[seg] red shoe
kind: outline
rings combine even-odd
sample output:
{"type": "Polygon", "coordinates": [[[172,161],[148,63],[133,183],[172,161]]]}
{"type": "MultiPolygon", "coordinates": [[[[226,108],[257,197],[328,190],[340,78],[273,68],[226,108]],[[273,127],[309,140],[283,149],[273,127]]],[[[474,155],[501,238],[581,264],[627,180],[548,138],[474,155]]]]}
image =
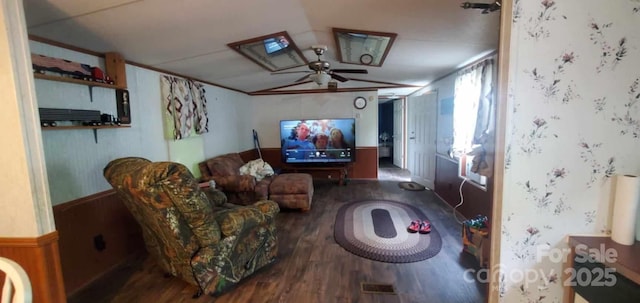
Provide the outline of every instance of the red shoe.
{"type": "Polygon", "coordinates": [[[428,221],[424,221],[420,223],[419,229],[419,233],[424,234],[430,233],[431,231],[431,225],[428,221]]]}
{"type": "Polygon", "coordinates": [[[411,233],[415,233],[418,232],[421,226],[421,222],[418,220],[413,220],[407,228],[407,231],[411,233]]]}

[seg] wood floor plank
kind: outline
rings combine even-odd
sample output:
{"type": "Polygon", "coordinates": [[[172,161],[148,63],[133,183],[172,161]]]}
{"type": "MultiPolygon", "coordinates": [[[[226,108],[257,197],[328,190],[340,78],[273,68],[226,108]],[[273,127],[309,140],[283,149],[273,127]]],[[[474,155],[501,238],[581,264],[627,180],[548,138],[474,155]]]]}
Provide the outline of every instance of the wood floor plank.
{"type": "Polygon", "coordinates": [[[70,303],[88,302],[92,303],[151,302],[155,303],[172,302],[202,303],[207,302],[225,303],[230,302],[272,303],[329,302],[381,302],[385,303],[436,302],[484,302],[485,284],[464,282],[463,275],[467,268],[479,269],[473,256],[461,252],[460,225],[453,216],[451,207],[442,201],[431,191],[407,191],[397,187],[397,181],[375,181],[351,180],[346,187],[327,182],[316,182],[314,198],[310,212],[282,209],[277,219],[279,254],[275,263],[261,269],[228,292],[216,298],[205,295],[197,299],[191,299],[197,288],[176,278],[166,278],[150,257],[143,256],[131,264],[106,278],[98,281],[69,299],[70,303]],[[420,262],[408,263],[387,263],[370,260],[353,255],[334,242],[333,230],[337,210],[347,202],[365,199],[384,199],[409,203],[423,210],[443,239],[442,251],[434,257],[420,262]],[[393,284],[397,294],[365,294],[360,291],[361,282],[393,284]]]}

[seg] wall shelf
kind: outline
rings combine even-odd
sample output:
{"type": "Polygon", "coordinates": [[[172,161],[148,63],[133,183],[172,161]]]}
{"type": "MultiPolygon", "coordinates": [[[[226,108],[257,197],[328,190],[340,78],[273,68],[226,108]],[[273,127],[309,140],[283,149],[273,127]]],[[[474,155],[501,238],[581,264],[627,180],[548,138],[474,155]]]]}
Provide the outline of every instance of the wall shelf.
{"type": "Polygon", "coordinates": [[[96,87],[101,87],[117,89],[126,89],[126,87],[123,87],[106,83],[102,83],[98,82],[72,78],[53,75],[44,74],[35,72],[34,74],[34,78],[62,82],[73,83],[82,85],[86,85],[96,87]]]}
{"type": "Polygon", "coordinates": [[[60,82],[71,83],[88,86],[89,90],[90,98],[90,102],[93,102],[93,87],[100,87],[116,89],[126,89],[126,87],[119,86],[106,83],[102,83],[93,81],[89,81],[80,79],[76,79],[68,77],[44,74],[36,72],[34,72],[34,78],[60,82]]]}
{"type": "Polygon", "coordinates": [[[110,129],[125,128],[129,128],[132,126],[128,125],[121,125],[119,126],[53,126],[43,127],[40,129],[45,130],[63,130],[84,129],[89,129],[93,130],[95,143],[98,143],[97,134],[97,130],[100,129],[110,129]]]}

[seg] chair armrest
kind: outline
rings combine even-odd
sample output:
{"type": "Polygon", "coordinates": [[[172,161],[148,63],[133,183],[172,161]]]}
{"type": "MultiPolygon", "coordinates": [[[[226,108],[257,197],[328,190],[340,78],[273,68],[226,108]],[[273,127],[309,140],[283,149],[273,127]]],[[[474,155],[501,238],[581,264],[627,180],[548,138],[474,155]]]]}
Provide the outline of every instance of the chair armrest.
{"type": "Polygon", "coordinates": [[[275,218],[276,214],[278,214],[280,210],[279,206],[276,202],[269,200],[261,200],[251,205],[251,207],[254,207],[258,209],[266,216],[272,219],[275,218]]]}
{"type": "Polygon", "coordinates": [[[215,188],[207,187],[202,189],[205,194],[213,207],[217,207],[225,205],[227,201],[227,198],[225,194],[221,191],[215,188]]]}
{"type": "Polygon", "coordinates": [[[241,192],[250,192],[254,190],[256,183],[256,181],[254,177],[250,175],[229,175],[231,176],[215,177],[213,178],[216,183],[216,187],[219,187],[222,191],[241,192]]]}
{"type": "Polygon", "coordinates": [[[274,201],[262,200],[250,206],[235,208],[221,211],[213,215],[220,226],[223,237],[227,237],[240,234],[244,230],[254,227],[274,218],[279,211],[278,205],[274,201]]]}

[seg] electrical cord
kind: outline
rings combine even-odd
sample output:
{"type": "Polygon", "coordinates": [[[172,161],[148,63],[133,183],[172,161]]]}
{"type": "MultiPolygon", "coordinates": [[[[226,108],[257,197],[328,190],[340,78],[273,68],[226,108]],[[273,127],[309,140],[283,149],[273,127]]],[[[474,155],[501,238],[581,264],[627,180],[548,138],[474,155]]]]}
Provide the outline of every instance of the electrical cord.
{"type": "Polygon", "coordinates": [[[460,202],[453,208],[452,212],[455,220],[460,224],[464,223],[462,222],[464,221],[459,221],[457,216],[456,213],[456,209],[461,206],[464,203],[464,199],[463,195],[462,190],[464,184],[467,180],[467,178],[463,178],[463,179],[460,185],[459,190],[460,202]]]}

